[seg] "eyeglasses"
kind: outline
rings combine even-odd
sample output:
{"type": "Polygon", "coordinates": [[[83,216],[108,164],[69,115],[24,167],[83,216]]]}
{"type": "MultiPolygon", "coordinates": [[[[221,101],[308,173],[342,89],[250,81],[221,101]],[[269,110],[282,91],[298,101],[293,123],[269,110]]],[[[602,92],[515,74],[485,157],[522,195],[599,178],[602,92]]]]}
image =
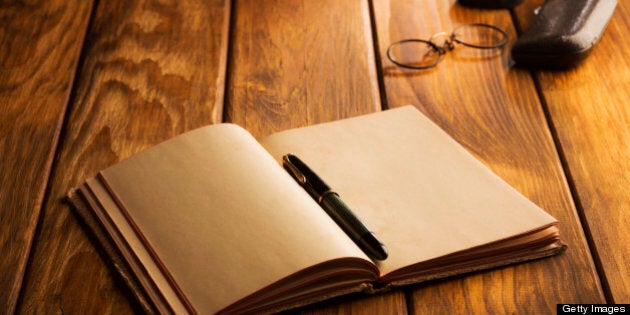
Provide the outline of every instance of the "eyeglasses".
{"type": "Polygon", "coordinates": [[[455,48],[455,44],[460,44],[469,47],[479,49],[495,49],[504,46],[508,40],[508,36],[505,30],[493,25],[482,23],[471,23],[461,25],[453,29],[450,34],[446,32],[440,32],[433,35],[429,40],[419,39],[406,39],[392,43],[387,50],[387,56],[390,61],[400,67],[419,70],[434,68],[441,60],[443,55],[455,48]]]}

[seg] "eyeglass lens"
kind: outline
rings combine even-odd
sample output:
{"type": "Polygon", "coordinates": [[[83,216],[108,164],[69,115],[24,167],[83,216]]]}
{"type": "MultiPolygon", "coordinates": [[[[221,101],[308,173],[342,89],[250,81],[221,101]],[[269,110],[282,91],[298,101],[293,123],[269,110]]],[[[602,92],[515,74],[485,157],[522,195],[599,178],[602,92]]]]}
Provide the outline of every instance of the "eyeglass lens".
{"type": "Polygon", "coordinates": [[[398,65],[400,66],[420,69],[433,67],[441,60],[441,54],[434,44],[423,40],[406,40],[397,45],[392,45],[388,51],[388,57],[392,60],[396,60],[398,65]]]}
{"type": "Polygon", "coordinates": [[[458,26],[453,30],[452,35],[455,42],[471,47],[485,49],[497,48],[503,46],[507,40],[507,35],[504,30],[492,25],[477,23],[467,24],[458,26]]]}

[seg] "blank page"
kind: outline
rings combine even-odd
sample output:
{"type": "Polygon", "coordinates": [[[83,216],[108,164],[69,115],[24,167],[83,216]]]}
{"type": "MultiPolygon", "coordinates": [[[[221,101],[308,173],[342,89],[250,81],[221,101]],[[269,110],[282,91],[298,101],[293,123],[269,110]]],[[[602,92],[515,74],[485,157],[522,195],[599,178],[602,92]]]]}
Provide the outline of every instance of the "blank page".
{"type": "Polygon", "coordinates": [[[260,141],[278,162],[285,153],[295,153],[328,183],[388,248],[389,258],[378,264],[382,274],[416,263],[475,247],[554,224],[556,220],[511,187],[470,154],[446,133],[411,105],[378,113],[277,133],[260,141]]]}
{"type": "MultiPolygon", "coordinates": [[[[237,125],[221,124],[191,131],[143,152],[103,171],[102,179],[154,252],[197,311],[213,313],[250,294],[304,268],[335,258],[351,256],[368,259],[334,223],[248,133],[237,125]]],[[[146,254],[141,260],[150,261],[146,254]]]]}

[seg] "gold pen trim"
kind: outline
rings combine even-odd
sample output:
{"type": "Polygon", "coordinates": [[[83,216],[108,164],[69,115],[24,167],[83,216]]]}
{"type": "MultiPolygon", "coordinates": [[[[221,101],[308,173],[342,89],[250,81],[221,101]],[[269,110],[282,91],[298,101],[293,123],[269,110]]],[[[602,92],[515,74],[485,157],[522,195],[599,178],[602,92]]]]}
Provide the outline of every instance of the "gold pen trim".
{"type": "Polygon", "coordinates": [[[331,190],[329,190],[325,192],[320,195],[319,195],[318,199],[318,203],[321,203],[322,202],[324,197],[330,194],[334,194],[338,196],[339,196],[338,193],[335,192],[331,190]]]}
{"type": "Polygon", "coordinates": [[[285,155],[284,157],[283,155],[283,160],[284,164],[295,178],[300,184],[306,184],[307,181],[305,175],[300,172],[300,171],[296,166],[292,164],[287,155],[285,155]]]}

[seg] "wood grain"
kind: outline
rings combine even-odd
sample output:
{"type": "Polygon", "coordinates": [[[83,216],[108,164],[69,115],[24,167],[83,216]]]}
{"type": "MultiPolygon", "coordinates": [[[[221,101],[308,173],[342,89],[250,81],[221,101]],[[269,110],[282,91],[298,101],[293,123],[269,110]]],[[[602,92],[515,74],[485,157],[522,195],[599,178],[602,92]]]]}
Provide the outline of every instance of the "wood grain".
{"type": "Polygon", "coordinates": [[[236,1],[229,68],[230,77],[226,110],[226,119],[246,127],[253,135],[258,137],[286,129],[348,117],[380,110],[380,100],[371,33],[369,10],[366,0],[343,1],[301,2],[286,0],[260,2],[245,0],[236,1]]]}
{"type": "MultiPolygon", "coordinates": [[[[528,313],[553,313],[557,303],[602,303],[604,299],[599,282],[564,175],[534,84],[528,72],[511,68],[507,48],[502,51],[476,51],[458,46],[454,51],[448,53],[437,67],[428,71],[416,71],[402,70],[383,58],[383,73],[389,107],[414,104],[505,180],[559,220],[563,240],[569,245],[569,251],[557,257],[458,278],[418,287],[414,294],[413,308],[420,313],[442,314],[465,313],[519,313],[526,304],[528,313]]],[[[449,31],[459,24],[478,22],[490,23],[507,30],[512,39],[516,36],[509,12],[504,10],[478,10],[462,7],[450,0],[435,1],[429,0],[399,1],[375,0],[376,23],[381,56],[385,56],[385,51],[391,42],[407,38],[427,38],[440,31],[449,31]]]]}
{"type": "Polygon", "coordinates": [[[100,1],[87,35],[88,39],[74,97],[71,101],[71,112],[63,133],[62,143],[52,175],[51,184],[36,243],[32,255],[33,262],[27,272],[22,301],[18,308],[21,313],[128,313],[133,311],[124,290],[110,270],[63,199],[67,192],[98,171],[138,152],[185,131],[221,120],[224,87],[230,5],[228,1],[100,1]]]}
{"type": "Polygon", "coordinates": [[[398,290],[387,293],[375,295],[367,297],[363,296],[359,299],[353,296],[343,297],[336,300],[328,301],[302,309],[296,310],[296,313],[307,315],[328,314],[400,314],[400,315],[407,314],[406,296],[402,290],[398,290]]]}
{"type": "MultiPolygon", "coordinates": [[[[537,71],[535,77],[539,83],[569,171],[572,184],[594,246],[593,250],[603,271],[602,277],[609,302],[625,303],[630,300],[630,262],[627,255],[630,250],[630,175],[630,111],[628,107],[630,79],[630,63],[626,53],[627,39],[630,34],[630,4],[626,1],[619,1],[616,10],[603,36],[588,58],[576,68],[568,71],[537,71]]],[[[531,12],[519,8],[517,15],[519,22],[526,28],[531,12]]],[[[542,1],[530,1],[527,5],[534,7],[542,1]]]]}
{"type": "Polygon", "coordinates": [[[2,155],[0,164],[0,258],[0,310],[11,314],[16,306],[30,250],[48,181],[54,153],[56,149],[63,120],[92,6],[91,1],[30,1],[30,3],[12,2],[0,4],[0,112],[0,151],[2,155]]]}
{"type": "MultiPolygon", "coordinates": [[[[423,72],[403,71],[383,58],[389,42],[410,37],[426,38],[465,22],[488,22],[506,28],[512,39],[516,36],[508,11],[481,11],[457,6],[454,0],[364,0],[311,2],[238,0],[231,6],[229,0],[199,1],[99,1],[91,21],[74,90],[73,79],[93,5],[91,1],[52,1],[6,2],[0,5],[0,147],[4,155],[0,165],[0,308],[2,312],[37,313],[131,313],[136,311],[128,294],[63,200],[68,190],[105,167],[186,130],[225,119],[240,124],[259,137],[277,131],[381,110],[381,94],[390,108],[413,103],[509,183],[560,220],[561,232],[570,249],[558,257],[415,286],[370,298],[344,297],[298,310],[302,313],[523,313],[554,313],[556,303],[627,302],[630,296],[629,264],[624,254],[630,249],[629,201],[630,112],[627,108],[630,65],[623,53],[630,30],[629,5],[620,0],[611,24],[590,57],[578,68],[563,72],[535,72],[533,79],[528,71],[511,68],[508,50],[483,52],[458,47],[435,69],[423,72]],[[380,60],[385,90],[379,92],[375,56],[380,60]],[[223,106],[226,64],[228,75],[225,112],[223,106]],[[373,43],[371,22],[375,23],[379,43],[373,43]],[[369,2],[374,5],[375,21],[370,21],[369,2]],[[228,31],[231,8],[234,21],[228,31]],[[72,90],[68,115],[64,116],[72,90]]],[[[533,10],[544,0],[527,0],[514,11],[520,29],[529,25],[533,10]]]]}

